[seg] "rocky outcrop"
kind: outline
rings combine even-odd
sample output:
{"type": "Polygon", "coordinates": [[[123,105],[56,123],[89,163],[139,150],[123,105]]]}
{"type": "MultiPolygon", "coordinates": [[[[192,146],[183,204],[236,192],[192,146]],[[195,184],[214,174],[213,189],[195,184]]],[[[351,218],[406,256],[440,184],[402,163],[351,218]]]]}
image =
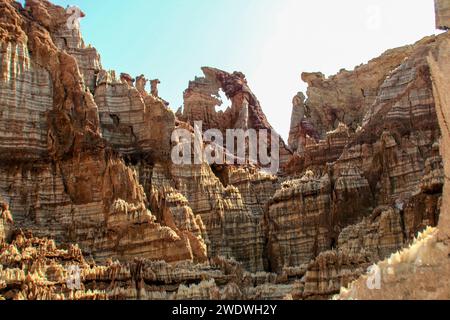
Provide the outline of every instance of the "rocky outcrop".
{"type": "Polygon", "coordinates": [[[272,128],[263,112],[257,99],[248,86],[245,75],[239,72],[235,72],[231,74],[224,71],[207,67],[202,68],[205,77],[197,78],[189,83],[189,87],[184,93],[185,104],[182,114],[179,114],[179,118],[193,124],[194,121],[203,121],[205,130],[212,129],[223,129],[223,130],[236,128],[241,129],[248,129],[237,125],[246,125],[250,128],[261,129],[272,129],[272,128]],[[231,101],[231,106],[224,112],[216,112],[215,106],[221,106],[223,102],[220,98],[219,93],[221,89],[231,101]],[[248,116],[241,111],[245,108],[248,108],[248,116]]]}
{"type": "Polygon", "coordinates": [[[447,124],[449,119],[450,101],[447,88],[450,80],[448,76],[450,70],[449,59],[450,41],[447,34],[445,39],[428,55],[428,61],[433,79],[433,91],[436,103],[436,110],[442,132],[441,153],[444,160],[445,182],[441,205],[441,213],[439,218],[438,229],[429,228],[417,238],[410,247],[399,252],[374,266],[375,273],[370,273],[350,284],[348,288],[342,289],[340,295],[336,298],[343,299],[440,299],[450,300],[448,279],[450,274],[449,251],[450,226],[448,189],[449,163],[450,156],[448,149],[450,133],[447,124]],[[378,276],[378,290],[370,290],[366,283],[373,283],[378,276]]]}
{"type": "Polygon", "coordinates": [[[143,155],[152,161],[165,161],[170,159],[171,146],[170,141],[172,133],[175,127],[175,116],[166,106],[163,100],[145,91],[145,78],[139,77],[135,87],[125,80],[120,81],[116,79],[114,74],[102,70],[98,73],[94,99],[99,110],[100,123],[103,137],[111,144],[114,149],[125,155],[143,155]]]}
{"type": "Polygon", "coordinates": [[[327,251],[322,253],[307,266],[307,270],[301,284],[293,292],[293,296],[298,299],[309,300],[319,300],[328,299],[339,291],[342,287],[358,278],[370,265],[370,259],[364,254],[359,253],[355,254],[344,251],[332,250],[334,251],[327,251]]]}
{"type": "MultiPolygon", "coordinates": [[[[184,109],[177,111],[177,117],[181,120],[187,122],[193,126],[195,121],[201,121],[203,125],[202,129],[205,131],[209,129],[217,129],[221,131],[224,137],[226,137],[226,129],[240,129],[244,130],[253,129],[257,132],[260,130],[267,130],[269,137],[271,132],[276,133],[268,121],[257,98],[249,88],[245,75],[240,72],[235,72],[231,74],[224,71],[208,67],[204,67],[202,70],[205,76],[197,78],[189,83],[189,86],[184,93],[184,109]],[[220,106],[224,103],[221,99],[219,93],[222,89],[226,96],[231,101],[231,105],[224,111],[216,112],[216,107],[220,106]]],[[[283,165],[288,159],[291,154],[284,141],[280,138],[280,163],[283,165]]]]}
{"type": "Polygon", "coordinates": [[[377,98],[379,89],[390,73],[404,61],[413,51],[412,45],[388,51],[378,58],[372,60],[367,64],[356,67],[353,71],[343,70],[336,75],[326,78],[322,73],[302,73],[302,80],[308,84],[307,99],[303,104],[300,95],[294,99],[295,113],[299,115],[304,114],[301,118],[297,116],[292,118],[291,129],[291,140],[299,139],[306,130],[311,138],[325,138],[327,132],[335,130],[341,122],[355,132],[361,124],[365,116],[377,98]]]}
{"type": "MultiPolygon", "coordinates": [[[[367,262],[375,262],[400,249],[428,225],[437,226],[443,183],[442,159],[439,155],[438,144],[440,133],[436,114],[431,75],[427,60],[427,55],[447,40],[449,34],[443,34],[436,37],[425,38],[414,45],[392,50],[351,72],[343,71],[327,80],[319,74],[304,74],[303,79],[309,83],[308,99],[304,102],[300,94],[294,100],[293,121],[300,121],[300,135],[292,134],[295,130],[291,129],[291,146],[296,151],[285,171],[295,176],[304,176],[301,180],[288,178],[270,204],[266,220],[269,251],[273,270],[279,272],[285,267],[306,266],[324,251],[341,248],[338,259],[361,254],[367,262]],[[326,114],[330,109],[326,106],[332,106],[336,116],[333,120],[326,114]],[[358,93],[363,88],[364,94],[358,93]]],[[[327,291],[314,291],[306,296],[325,296],[327,291]]],[[[338,281],[332,280],[334,291],[341,286],[338,281]]],[[[322,281],[327,282],[325,275],[328,271],[322,270],[322,281]]],[[[357,273],[353,272],[352,280],[357,278],[357,273]]]]}
{"type": "MultiPolygon", "coordinates": [[[[1,60],[2,77],[0,82],[2,113],[0,129],[5,132],[1,148],[0,190],[3,197],[7,199],[17,227],[30,229],[37,235],[45,235],[63,243],[77,243],[100,262],[108,258],[131,259],[138,255],[150,259],[165,259],[169,262],[196,259],[188,237],[180,237],[174,230],[155,222],[155,218],[146,207],[146,196],[135,173],[111,150],[102,133],[98,107],[92,94],[100,68],[98,56],[93,48],[85,48],[78,31],[68,29],[66,11],[45,1],[28,1],[25,8],[13,2],[4,0],[1,4],[2,17],[1,60]]],[[[145,137],[135,143],[145,146],[145,137]]],[[[164,150],[159,141],[157,150],[164,150]]],[[[157,111],[151,115],[160,118],[157,111]]]]}
{"type": "Polygon", "coordinates": [[[438,230],[430,228],[423,233],[419,235],[417,239],[409,248],[394,254],[389,258],[379,263],[371,269],[371,273],[363,276],[351,284],[348,289],[341,289],[340,295],[335,297],[339,299],[380,300],[396,300],[400,299],[419,300],[446,300],[450,299],[448,288],[450,284],[448,280],[448,276],[450,272],[448,261],[448,246],[438,242],[438,230]]]}
{"type": "Polygon", "coordinates": [[[274,177],[242,169],[238,170],[231,169],[220,177],[231,183],[225,186],[208,165],[204,165],[180,166],[173,165],[166,173],[162,166],[156,166],[153,172],[152,183],[155,189],[175,188],[186,198],[193,212],[200,216],[208,237],[208,253],[210,257],[221,256],[235,259],[243,264],[246,269],[254,272],[265,270],[264,243],[264,237],[262,226],[264,207],[274,190],[274,177]],[[259,191],[258,195],[251,191],[259,191]],[[243,247],[242,243],[247,243],[243,247]]]}
{"type": "Polygon", "coordinates": [[[394,252],[401,249],[405,243],[404,231],[402,227],[402,216],[398,209],[387,207],[378,207],[370,217],[365,218],[359,223],[345,228],[340,234],[336,246],[331,250],[321,253],[309,263],[305,265],[304,277],[300,280],[300,285],[293,292],[293,296],[299,299],[327,299],[331,296],[339,293],[341,288],[346,286],[359,278],[373,264],[390,256],[394,252]]]}
{"type": "Polygon", "coordinates": [[[268,255],[271,269],[280,273],[286,267],[298,266],[307,263],[321,252],[331,247],[331,239],[328,231],[331,226],[329,213],[331,206],[331,183],[328,175],[318,179],[313,176],[307,175],[301,179],[287,182],[278,190],[270,203],[270,208],[266,218],[266,223],[268,243],[268,255]]]}
{"type": "MultiPolygon", "coordinates": [[[[425,38],[413,45],[390,50],[367,64],[328,78],[319,73],[304,73],[301,78],[309,84],[307,98],[300,92],[294,99],[288,148],[280,139],[282,169],[278,175],[266,174],[258,163],[228,165],[204,163],[176,165],[170,160],[173,129],[180,128],[195,136],[194,121],[202,121],[202,129],[238,129],[273,130],[242,72],[231,73],[208,67],[202,68],[204,76],[191,82],[184,94],[184,108],[175,115],[159,95],[157,79],[150,81],[150,93],[144,74],[134,78],[130,74],[103,70],[97,50],[84,44],[79,30],[67,24],[69,14],[62,8],[45,1],[27,1],[25,7],[10,0],[0,0],[0,299],[326,299],[354,281],[350,291],[343,291],[342,297],[377,297],[376,292],[366,293],[359,278],[370,265],[388,257],[379,267],[388,274],[382,285],[389,286],[387,297],[393,297],[396,292],[415,299],[425,293],[407,296],[405,278],[396,277],[397,271],[406,270],[407,277],[416,272],[418,286],[439,299],[447,296],[439,289],[428,290],[426,283],[434,278],[428,271],[448,273],[447,243],[449,236],[447,182],[448,158],[447,100],[449,33],[425,38]],[[414,237],[429,225],[439,227],[439,232],[429,228],[408,251],[390,256],[413,241],[414,237]],[[226,111],[217,111],[216,106],[221,105],[220,90],[231,100],[231,106],[226,111]],[[73,279],[68,266],[77,269],[81,286],[70,289],[73,279]]],[[[437,4],[438,21],[445,21],[445,4],[437,4]]]]}
{"type": "Polygon", "coordinates": [[[450,60],[449,52],[450,46],[450,40],[446,39],[434,53],[427,58],[430,65],[431,71],[433,78],[433,89],[436,100],[436,106],[437,114],[442,132],[442,138],[440,144],[441,148],[440,151],[444,161],[444,177],[445,181],[442,201],[441,214],[439,218],[439,222],[440,238],[446,241],[450,238],[450,200],[448,196],[450,189],[449,181],[450,173],[450,153],[449,149],[450,143],[450,130],[448,126],[450,119],[450,97],[447,88],[449,82],[450,60]]]}
{"type": "Polygon", "coordinates": [[[53,240],[34,238],[28,234],[18,233],[10,244],[0,243],[0,299],[29,300],[172,300],[200,300],[205,299],[219,300],[242,299],[252,300],[261,299],[281,299],[293,289],[292,285],[280,283],[277,275],[265,273],[251,274],[244,271],[238,263],[220,258],[213,259],[210,264],[198,264],[184,263],[168,264],[162,261],[153,261],[137,259],[122,263],[110,260],[101,266],[92,261],[87,260],[77,245],[71,245],[65,250],[59,248],[53,240]]]}
{"type": "Polygon", "coordinates": [[[439,29],[448,30],[450,27],[450,5],[449,1],[445,0],[435,0],[436,22],[436,28],[439,29]]]}
{"type": "Polygon", "coordinates": [[[0,201],[0,244],[9,240],[12,229],[13,221],[11,213],[9,210],[9,206],[6,202],[2,201],[0,201]]]}

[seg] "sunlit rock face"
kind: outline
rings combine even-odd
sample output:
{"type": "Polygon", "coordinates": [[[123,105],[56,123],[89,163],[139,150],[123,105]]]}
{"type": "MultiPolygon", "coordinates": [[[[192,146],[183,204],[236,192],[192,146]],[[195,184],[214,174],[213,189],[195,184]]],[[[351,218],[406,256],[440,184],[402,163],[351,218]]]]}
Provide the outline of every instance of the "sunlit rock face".
{"type": "MultiPolygon", "coordinates": [[[[189,86],[184,93],[184,107],[177,112],[177,118],[194,126],[194,123],[200,121],[203,125],[203,131],[210,129],[217,129],[222,132],[226,139],[226,129],[240,129],[245,130],[254,129],[258,134],[260,130],[267,130],[269,137],[272,131],[276,133],[274,129],[269,123],[257,98],[251,90],[244,74],[240,72],[229,73],[218,69],[207,67],[202,68],[205,77],[198,77],[189,83],[189,86]],[[222,101],[220,94],[221,90],[230,101],[230,104],[225,111],[217,111],[216,107],[222,106],[227,101],[222,101]]],[[[292,153],[286,145],[284,141],[280,137],[280,162],[282,166],[287,162],[292,153]]]]}
{"type": "MultiPolygon", "coordinates": [[[[336,298],[343,299],[450,299],[449,282],[450,269],[449,252],[450,225],[449,210],[448,183],[450,155],[448,151],[450,133],[447,124],[450,119],[450,101],[448,93],[448,89],[450,66],[450,41],[447,33],[437,47],[427,56],[433,80],[433,91],[436,103],[437,114],[442,132],[441,147],[441,152],[444,162],[444,170],[445,182],[442,200],[438,203],[441,207],[441,213],[439,218],[438,229],[428,229],[418,237],[410,247],[389,257],[375,266],[376,273],[367,274],[350,284],[347,288],[343,288],[336,298]],[[378,275],[378,283],[377,290],[370,290],[374,281],[378,275]]],[[[425,178],[424,186],[430,186],[430,179],[425,178]]],[[[438,13],[441,7],[437,7],[438,13]]]]}
{"type": "Polygon", "coordinates": [[[341,122],[351,129],[356,130],[361,124],[365,116],[372,106],[377,98],[379,89],[390,73],[402,63],[404,59],[410,55],[413,49],[411,45],[387,51],[381,56],[372,60],[368,64],[360,65],[352,71],[343,70],[337,74],[328,78],[321,73],[302,73],[302,80],[308,84],[307,97],[306,101],[302,102],[302,93],[294,98],[294,114],[291,125],[291,140],[295,140],[306,134],[315,139],[324,139],[327,132],[335,130],[341,122]]]}
{"type": "Polygon", "coordinates": [[[172,132],[175,127],[175,117],[172,111],[167,108],[163,100],[148,93],[143,89],[139,90],[125,81],[121,81],[115,79],[115,75],[102,70],[98,75],[94,98],[99,110],[99,115],[103,137],[112,145],[114,149],[125,155],[131,155],[144,154],[149,158],[161,161],[170,159],[170,153],[171,149],[170,140],[172,132]]]}
{"type": "Polygon", "coordinates": [[[447,0],[435,0],[436,18],[436,28],[444,30],[448,30],[450,27],[450,2],[447,0]]]}
{"type": "MultiPolygon", "coordinates": [[[[24,7],[10,0],[0,0],[0,245],[0,299],[328,299],[355,280],[349,291],[342,290],[342,298],[378,298],[382,291],[366,293],[361,277],[370,265],[387,258],[379,267],[390,275],[381,281],[387,290],[385,298],[413,297],[445,298],[445,292],[439,289],[429,291],[425,284],[448,271],[449,208],[448,191],[448,129],[449,37],[447,33],[424,39],[413,45],[391,50],[352,71],[343,71],[327,79],[320,73],[303,73],[302,78],[309,86],[306,96],[299,92],[293,99],[289,146],[280,140],[281,167],[278,175],[268,174],[257,164],[236,165],[174,164],[171,159],[171,136],[174,129],[181,128],[194,135],[194,122],[202,120],[203,129],[239,129],[272,130],[260,104],[250,89],[244,74],[204,67],[204,76],[191,81],[184,95],[184,108],[174,114],[158,93],[159,80],[103,70],[97,49],[85,45],[79,30],[66,24],[69,16],[65,10],[46,1],[28,1],[24,7]],[[81,288],[75,294],[67,288],[68,264],[78,267],[81,272],[81,288]],[[409,284],[395,275],[402,270],[409,272],[423,291],[408,297],[409,284]],[[428,229],[410,250],[398,255],[390,255],[411,243],[418,233],[430,225],[439,227],[439,231],[428,229]],[[224,111],[215,110],[221,103],[220,90],[230,99],[230,107],[224,111]]],[[[445,21],[445,1],[438,1],[438,20],[445,21]]]]}
{"type": "Polygon", "coordinates": [[[11,212],[9,210],[9,205],[0,198],[0,243],[3,243],[8,241],[11,235],[12,229],[14,222],[12,218],[11,212]]]}
{"type": "Polygon", "coordinates": [[[109,260],[102,266],[85,258],[78,246],[72,244],[66,249],[59,248],[53,240],[35,238],[25,233],[18,233],[10,244],[0,243],[0,299],[29,300],[145,300],[201,300],[208,299],[219,300],[242,299],[281,299],[293,289],[292,285],[278,285],[277,275],[265,273],[251,274],[247,273],[235,262],[217,258],[208,263],[196,265],[185,262],[170,264],[163,261],[154,261],[137,259],[121,263],[109,260]],[[21,287],[16,285],[22,283],[27,283],[21,287]],[[77,273],[70,273],[75,269],[77,273]]]}
{"type": "MultiPolygon", "coordinates": [[[[450,133],[447,124],[450,119],[450,99],[448,93],[448,89],[450,66],[450,40],[447,33],[444,39],[436,49],[429,54],[428,59],[433,79],[433,90],[436,102],[437,114],[442,132],[441,153],[444,160],[445,182],[441,206],[441,214],[439,218],[438,229],[428,229],[416,239],[413,245],[377,265],[380,276],[379,290],[369,290],[367,286],[372,280],[370,275],[366,275],[354,282],[346,289],[342,289],[340,294],[337,298],[346,299],[450,299],[449,282],[450,268],[449,253],[450,225],[449,210],[448,183],[450,156],[448,150],[450,133]]],[[[442,14],[441,7],[437,6],[438,15],[442,14]]]]}
{"type": "Polygon", "coordinates": [[[383,259],[412,241],[418,232],[429,226],[438,226],[444,181],[444,171],[439,149],[439,142],[441,138],[431,73],[427,58],[448,40],[448,33],[434,37],[428,37],[411,46],[391,50],[376,59],[349,72],[342,72],[327,79],[319,74],[303,74],[304,79],[309,83],[308,99],[304,100],[301,93],[294,98],[293,120],[299,123],[297,132],[292,124],[290,142],[296,153],[289,162],[287,172],[296,176],[303,176],[302,180],[288,178],[270,204],[267,216],[269,246],[274,247],[271,267],[278,271],[303,264],[306,271],[302,287],[293,295],[304,298],[323,298],[335,292],[366,271],[367,266],[383,259]],[[327,181],[326,187],[301,189],[307,187],[309,181],[327,181]],[[327,106],[334,106],[336,116],[334,120],[322,112],[327,112],[327,106]],[[359,100],[356,88],[373,93],[359,100]],[[376,66],[378,73],[365,72],[376,66]],[[283,236],[273,230],[284,229],[283,236]],[[352,97],[352,102],[345,97],[352,97]]]}
{"type": "MultiPolygon", "coordinates": [[[[0,181],[1,193],[10,205],[16,225],[33,231],[35,235],[53,238],[61,243],[78,243],[85,253],[102,262],[109,258],[125,261],[138,257],[169,262],[186,261],[202,262],[217,256],[236,259],[249,271],[268,270],[262,223],[267,204],[275,191],[276,177],[261,173],[254,167],[223,167],[216,173],[207,165],[170,166],[171,134],[176,126],[190,127],[180,121],[157,94],[156,82],[152,80],[152,91],[147,93],[145,76],[134,78],[124,73],[118,79],[114,73],[103,70],[96,49],[85,45],[78,29],[68,28],[66,11],[45,1],[27,3],[25,8],[6,0],[2,8],[6,16],[2,42],[2,118],[2,134],[0,181]],[[32,18],[24,19],[25,12],[32,18]]],[[[220,80],[241,107],[244,100],[250,99],[248,116],[240,111],[235,122],[244,129],[247,123],[259,128],[271,128],[254,96],[246,86],[244,77],[237,73],[233,75],[207,68],[206,72],[220,80]]],[[[2,234],[6,233],[6,224],[2,224],[2,234]]]]}
{"type": "Polygon", "coordinates": [[[35,160],[48,154],[47,145],[47,134],[48,128],[46,112],[52,108],[53,102],[53,87],[49,72],[31,60],[27,44],[22,43],[2,41],[0,51],[1,66],[0,83],[0,89],[2,100],[2,115],[0,127],[1,145],[0,157],[4,160],[35,160]]]}

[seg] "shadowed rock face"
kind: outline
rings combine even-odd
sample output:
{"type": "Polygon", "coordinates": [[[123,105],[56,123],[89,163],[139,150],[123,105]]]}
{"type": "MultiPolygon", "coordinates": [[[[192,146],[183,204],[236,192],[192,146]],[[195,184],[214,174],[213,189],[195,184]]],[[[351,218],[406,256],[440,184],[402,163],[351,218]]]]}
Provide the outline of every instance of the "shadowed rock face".
{"type": "MultiPolygon", "coordinates": [[[[192,132],[193,121],[203,121],[203,128],[273,130],[243,74],[204,67],[204,76],[191,81],[184,95],[184,108],[175,115],[157,92],[158,80],[152,80],[150,93],[144,74],[135,78],[123,72],[118,79],[113,71],[103,70],[97,50],[85,46],[79,30],[68,28],[65,10],[46,1],[27,1],[25,8],[10,0],[0,0],[0,298],[15,299],[327,299],[364,274],[368,266],[407,246],[425,226],[439,226],[439,233],[431,228],[420,236],[412,250],[380,264],[382,270],[394,269],[394,276],[382,279],[387,292],[367,292],[364,277],[342,292],[342,298],[448,298],[442,289],[430,290],[426,283],[448,273],[448,199],[442,191],[448,175],[448,83],[450,46],[448,33],[424,39],[413,45],[391,50],[353,71],[344,71],[327,79],[320,73],[304,73],[301,78],[309,84],[307,98],[299,92],[293,100],[289,147],[281,143],[282,170],[279,176],[265,174],[256,166],[173,165],[170,158],[172,130],[180,127],[192,132]],[[67,263],[79,268],[81,287],[76,294],[67,289],[67,263]],[[230,100],[232,105],[226,111],[215,111],[220,104],[220,89],[230,100]],[[396,278],[395,272],[405,271],[414,281],[396,278]],[[423,291],[409,290],[414,282],[423,291]],[[424,265],[413,267],[420,258],[424,265]]],[[[446,0],[437,2],[438,26],[446,25],[446,0]]]]}

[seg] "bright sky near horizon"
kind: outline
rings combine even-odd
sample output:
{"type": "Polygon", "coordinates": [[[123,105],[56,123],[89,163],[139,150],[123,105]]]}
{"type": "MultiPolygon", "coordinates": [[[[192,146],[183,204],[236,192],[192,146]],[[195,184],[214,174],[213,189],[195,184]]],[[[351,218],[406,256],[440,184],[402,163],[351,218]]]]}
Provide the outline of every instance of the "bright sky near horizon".
{"type": "Polygon", "coordinates": [[[387,49],[413,43],[425,36],[434,34],[434,0],[429,0],[212,0],[51,0],[60,6],[75,5],[81,8],[86,15],[81,22],[81,28],[86,44],[91,44],[98,49],[105,69],[130,73],[133,77],[144,73],[147,78],[159,78],[162,82],[159,89],[160,95],[170,103],[175,111],[182,105],[182,97],[189,81],[201,75],[201,66],[213,66],[230,72],[238,70],[246,74],[250,87],[259,99],[263,109],[272,125],[284,138],[288,137],[292,106],[292,97],[299,91],[305,91],[306,86],[300,79],[301,72],[320,71],[327,75],[336,74],[342,67],[351,70],[356,66],[378,56],[387,49]]]}

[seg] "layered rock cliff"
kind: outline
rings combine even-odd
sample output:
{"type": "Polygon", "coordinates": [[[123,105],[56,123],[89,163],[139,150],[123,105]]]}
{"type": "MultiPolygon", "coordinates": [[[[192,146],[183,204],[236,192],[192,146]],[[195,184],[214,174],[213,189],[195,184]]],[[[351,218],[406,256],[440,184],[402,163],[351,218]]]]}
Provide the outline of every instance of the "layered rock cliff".
{"type": "MultiPolygon", "coordinates": [[[[433,90],[439,122],[442,131],[441,148],[441,153],[444,160],[445,181],[440,218],[437,229],[429,228],[423,233],[419,235],[410,247],[394,254],[387,259],[374,266],[375,273],[366,274],[341,290],[338,299],[443,299],[450,299],[449,283],[450,267],[449,259],[450,255],[449,244],[450,235],[449,178],[450,153],[448,151],[450,132],[447,124],[450,119],[450,101],[448,93],[450,65],[449,61],[450,41],[447,37],[436,49],[429,53],[428,59],[433,81],[433,90]],[[378,280],[378,287],[373,290],[368,289],[367,283],[374,283],[378,280]]],[[[438,18],[437,27],[442,28],[441,18],[445,16],[446,11],[441,11],[448,2],[442,1],[436,1],[438,18]]]]}
{"type": "MultiPolygon", "coordinates": [[[[440,233],[431,228],[417,239],[412,249],[436,272],[446,272],[448,264],[443,255],[448,235],[448,199],[442,189],[447,187],[447,150],[449,133],[446,127],[449,37],[448,33],[425,38],[412,45],[390,50],[368,63],[327,78],[320,73],[303,73],[302,78],[309,86],[306,95],[298,93],[293,100],[289,146],[280,139],[280,158],[282,167],[278,175],[269,174],[257,163],[227,165],[191,164],[176,165],[171,161],[172,131],[182,128],[194,137],[194,122],[201,121],[203,130],[217,129],[223,133],[228,129],[273,130],[243,74],[204,67],[204,76],[191,81],[184,95],[184,107],[175,114],[158,92],[159,79],[152,80],[150,93],[144,74],[136,77],[104,70],[97,49],[85,45],[79,30],[67,23],[71,14],[47,1],[27,1],[24,7],[11,0],[0,1],[0,298],[23,299],[327,299],[356,280],[352,290],[343,292],[343,297],[376,297],[376,293],[365,294],[357,279],[373,264],[412,243],[417,234],[428,226],[439,227],[440,233]],[[232,102],[226,111],[218,111],[221,89],[232,102]],[[71,268],[75,268],[79,286],[72,288],[71,268]]],[[[437,27],[447,26],[446,1],[437,0],[437,27]]],[[[405,281],[390,277],[384,284],[396,283],[394,292],[405,295],[405,281]]],[[[412,267],[399,255],[395,268],[412,267]]],[[[446,297],[437,291],[435,297],[446,297]]]]}
{"type": "Polygon", "coordinates": [[[429,225],[436,226],[438,221],[444,177],[439,148],[440,133],[436,111],[431,77],[427,59],[428,54],[448,39],[448,33],[435,37],[426,38],[413,45],[391,50],[376,59],[351,71],[344,71],[327,79],[321,74],[303,74],[303,78],[309,84],[307,101],[301,93],[294,98],[293,121],[297,122],[299,131],[291,130],[290,145],[296,152],[288,166],[288,172],[304,177],[286,181],[275,195],[267,213],[268,237],[272,267],[280,273],[283,268],[304,265],[305,275],[303,297],[325,297],[340,288],[348,280],[356,279],[359,275],[370,263],[383,259],[413,240],[415,235],[429,225]],[[347,261],[352,261],[352,277],[348,277],[347,261]],[[329,253],[320,253],[328,250],[334,250],[329,253]]]}
{"type": "MultiPolygon", "coordinates": [[[[113,72],[102,70],[99,56],[94,48],[85,46],[78,29],[70,29],[66,22],[69,15],[64,10],[45,1],[28,1],[24,9],[13,1],[2,1],[4,36],[2,40],[2,129],[6,140],[2,145],[1,190],[10,205],[17,227],[30,229],[35,235],[50,237],[61,243],[76,243],[89,255],[99,262],[111,258],[125,261],[137,257],[175,262],[180,261],[202,262],[209,258],[220,256],[237,259],[250,271],[261,271],[267,268],[261,223],[266,204],[274,192],[275,178],[248,166],[237,169],[224,168],[218,177],[208,165],[177,166],[170,164],[171,135],[176,126],[190,127],[177,118],[157,94],[156,83],[152,83],[152,93],[146,91],[146,78],[142,76],[135,78],[123,73],[118,80],[113,72]],[[10,29],[19,35],[10,35],[10,29]]],[[[221,80],[229,95],[238,100],[250,99],[249,118],[253,127],[271,129],[255,97],[247,87],[243,76],[210,69],[221,80]]]]}
{"type": "Polygon", "coordinates": [[[435,0],[436,22],[436,27],[439,29],[448,30],[450,27],[450,4],[448,1],[444,0],[435,0]]]}
{"type": "MultiPolygon", "coordinates": [[[[1,147],[0,189],[3,197],[7,199],[17,227],[30,229],[37,235],[49,236],[62,243],[76,243],[100,261],[109,258],[129,259],[138,255],[143,258],[157,259],[164,257],[167,261],[194,260],[194,254],[188,237],[180,236],[173,230],[158,223],[146,205],[146,195],[139,183],[136,174],[117,153],[122,150],[113,150],[114,144],[107,141],[102,133],[103,116],[92,94],[97,89],[95,80],[100,72],[99,58],[94,49],[85,47],[79,32],[68,28],[66,11],[45,1],[28,1],[25,8],[12,1],[2,1],[1,76],[0,84],[2,113],[0,129],[4,140],[1,147]]],[[[143,149],[152,141],[140,136],[136,144],[143,149]]],[[[164,150],[159,142],[157,150],[164,150]]]]}

